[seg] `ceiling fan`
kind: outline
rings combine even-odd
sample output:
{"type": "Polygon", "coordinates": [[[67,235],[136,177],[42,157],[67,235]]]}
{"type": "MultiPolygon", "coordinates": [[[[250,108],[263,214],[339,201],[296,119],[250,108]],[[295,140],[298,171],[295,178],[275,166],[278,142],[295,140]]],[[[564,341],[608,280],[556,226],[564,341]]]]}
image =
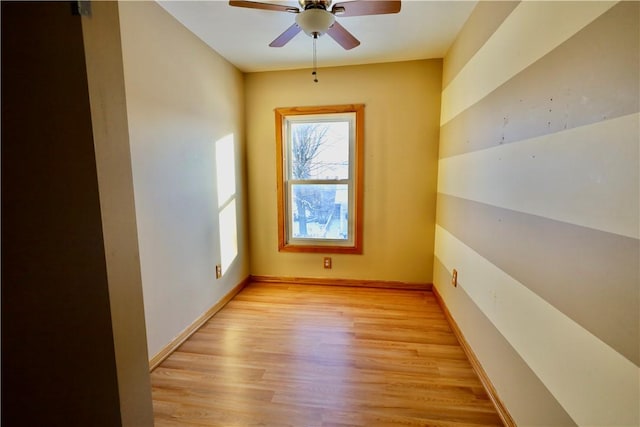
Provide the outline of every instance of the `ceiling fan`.
{"type": "Polygon", "coordinates": [[[357,0],[340,2],[332,5],[332,0],[298,0],[300,8],[287,5],[244,0],[229,0],[229,6],[293,13],[297,15],[294,23],[268,45],[272,47],[282,47],[300,32],[304,32],[315,39],[326,33],[347,51],[359,45],[360,41],[336,21],[336,17],[346,17],[398,13],[401,8],[401,0],[357,0]]]}

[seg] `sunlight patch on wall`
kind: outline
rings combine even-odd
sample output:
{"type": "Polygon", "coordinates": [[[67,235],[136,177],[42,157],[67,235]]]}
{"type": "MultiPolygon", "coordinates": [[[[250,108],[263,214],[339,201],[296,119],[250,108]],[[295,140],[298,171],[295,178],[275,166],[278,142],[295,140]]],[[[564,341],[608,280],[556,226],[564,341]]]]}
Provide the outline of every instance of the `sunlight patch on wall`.
{"type": "Polygon", "coordinates": [[[222,275],[226,272],[235,259],[238,253],[237,232],[236,189],[235,152],[235,146],[233,134],[230,134],[216,141],[216,166],[219,220],[220,254],[221,259],[222,275]]]}
{"type": "Polygon", "coordinates": [[[236,188],[235,157],[235,147],[233,134],[229,134],[216,142],[216,160],[217,180],[218,202],[219,209],[233,198],[235,198],[236,188]]]}

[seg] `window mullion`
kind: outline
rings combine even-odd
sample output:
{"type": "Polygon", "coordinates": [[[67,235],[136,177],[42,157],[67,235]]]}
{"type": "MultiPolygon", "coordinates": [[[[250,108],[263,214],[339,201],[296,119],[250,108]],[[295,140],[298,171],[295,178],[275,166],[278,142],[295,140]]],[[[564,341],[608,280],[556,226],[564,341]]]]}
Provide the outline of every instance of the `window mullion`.
{"type": "Polygon", "coordinates": [[[326,179],[322,180],[294,179],[290,179],[286,182],[291,185],[299,184],[316,185],[323,185],[344,184],[348,184],[353,180],[349,179],[326,180],[326,179]]]}

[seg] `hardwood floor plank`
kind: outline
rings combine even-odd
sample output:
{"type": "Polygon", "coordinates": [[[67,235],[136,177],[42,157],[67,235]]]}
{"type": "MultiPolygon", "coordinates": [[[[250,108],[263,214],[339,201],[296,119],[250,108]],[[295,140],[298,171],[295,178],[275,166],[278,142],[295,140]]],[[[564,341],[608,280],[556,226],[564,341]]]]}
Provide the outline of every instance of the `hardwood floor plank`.
{"type": "Polygon", "coordinates": [[[342,426],[491,426],[502,425],[492,404],[459,345],[431,291],[264,283],[249,285],[175,351],[151,374],[156,426],[270,426],[321,427],[342,426]]]}

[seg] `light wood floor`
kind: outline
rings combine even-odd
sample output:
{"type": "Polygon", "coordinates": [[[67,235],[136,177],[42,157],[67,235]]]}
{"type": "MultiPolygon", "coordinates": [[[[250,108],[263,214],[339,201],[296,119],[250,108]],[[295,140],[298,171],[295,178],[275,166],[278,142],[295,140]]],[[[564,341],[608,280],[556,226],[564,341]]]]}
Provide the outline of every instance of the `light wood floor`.
{"type": "Polygon", "coordinates": [[[256,283],[248,286],[156,369],[151,375],[156,426],[283,426],[306,427],[355,426],[447,426],[502,425],[498,416],[445,319],[432,293],[427,291],[410,291],[348,287],[256,283]]]}

